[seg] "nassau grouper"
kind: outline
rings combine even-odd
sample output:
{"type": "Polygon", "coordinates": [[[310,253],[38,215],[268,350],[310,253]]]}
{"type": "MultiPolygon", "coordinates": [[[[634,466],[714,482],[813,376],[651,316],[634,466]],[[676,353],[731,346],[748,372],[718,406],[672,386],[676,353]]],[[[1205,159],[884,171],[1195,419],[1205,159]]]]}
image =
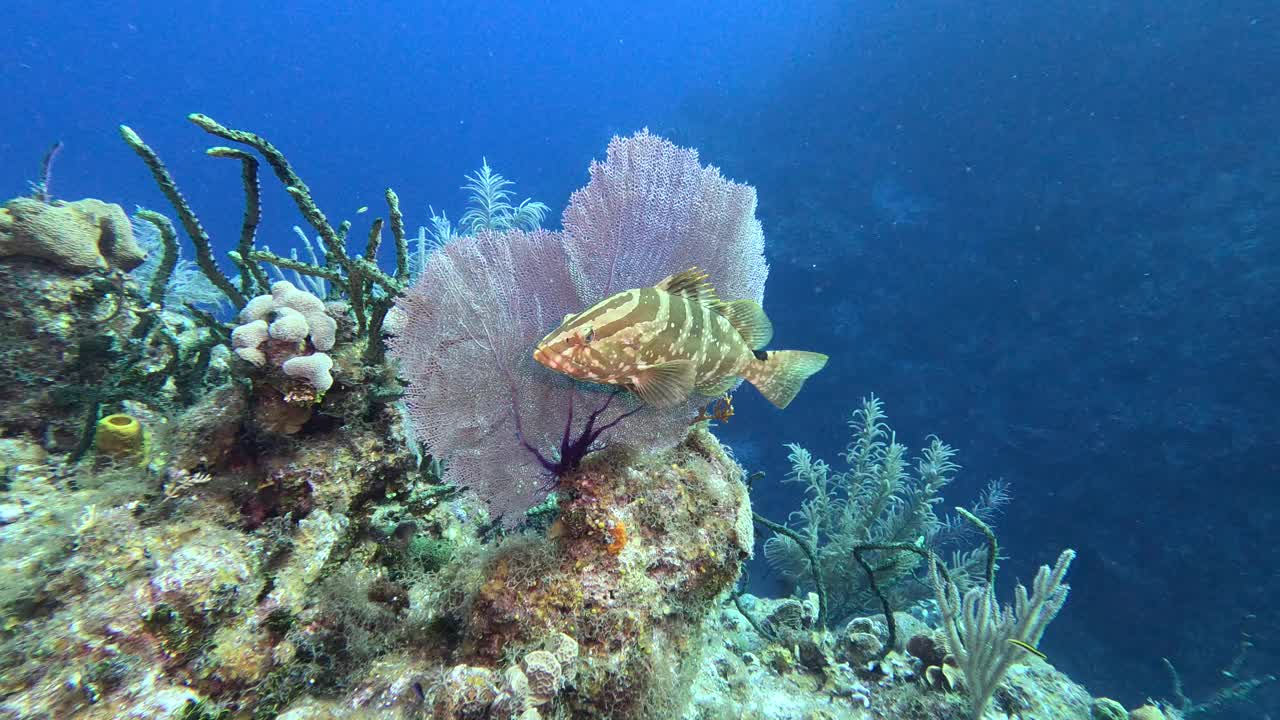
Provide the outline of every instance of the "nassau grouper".
{"type": "Polygon", "coordinates": [[[772,324],[758,303],[748,299],[722,303],[706,279],[707,275],[694,268],[666,278],[653,287],[627,290],[608,297],[584,311],[566,316],[561,325],[537,344],[532,357],[546,367],[578,380],[622,386],[653,407],[670,407],[688,399],[693,392],[710,397],[724,395],[742,378],[753,384],[773,405],[784,409],[798,393],[805,380],[825,366],[828,356],[808,351],[763,351],[773,334],[772,324]]]}

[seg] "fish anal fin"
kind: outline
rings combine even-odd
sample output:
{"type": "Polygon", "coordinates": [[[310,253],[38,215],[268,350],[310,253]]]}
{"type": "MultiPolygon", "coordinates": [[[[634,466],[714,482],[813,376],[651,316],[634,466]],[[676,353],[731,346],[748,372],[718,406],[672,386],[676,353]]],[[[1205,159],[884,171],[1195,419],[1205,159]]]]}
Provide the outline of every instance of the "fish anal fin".
{"type": "Polygon", "coordinates": [[[631,389],[637,395],[647,404],[659,408],[671,407],[687,399],[693,390],[695,375],[695,365],[691,359],[669,361],[648,367],[637,373],[635,382],[631,389]]]}
{"type": "Polygon", "coordinates": [[[740,334],[749,347],[753,350],[761,350],[772,340],[773,332],[773,325],[759,304],[753,300],[743,299],[722,304],[718,310],[740,334]]]}
{"type": "Polygon", "coordinates": [[[696,386],[695,390],[698,394],[709,397],[718,397],[726,394],[731,391],[741,379],[733,374],[725,377],[710,380],[696,386]]]}
{"type": "Polygon", "coordinates": [[[695,267],[669,276],[658,283],[655,287],[676,296],[680,296],[716,309],[722,304],[714,288],[707,280],[708,275],[695,267]]]}

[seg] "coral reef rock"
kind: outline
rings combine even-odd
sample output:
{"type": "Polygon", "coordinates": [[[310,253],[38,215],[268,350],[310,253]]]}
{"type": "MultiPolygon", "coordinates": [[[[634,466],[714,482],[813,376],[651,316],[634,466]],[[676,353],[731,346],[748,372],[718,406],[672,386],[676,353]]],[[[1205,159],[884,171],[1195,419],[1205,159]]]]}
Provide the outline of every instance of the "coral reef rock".
{"type": "Polygon", "coordinates": [[[548,533],[555,539],[549,547],[534,542],[498,551],[488,564],[480,591],[472,601],[463,644],[464,659],[475,665],[496,666],[515,649],[536,647],[550,636],[569,636],[577,643],[573,661],[563,662],[548,651],[526,654],[522,665],[533,700],[550,702],[572,675],[573,691],[556,699],[565,713],[554,717],[669,718],[682,708],[699,665],[702,621],[737,580],[740,561],[750,555],[753,539],[749,502],[740,469],[708,431],[698,428],[673,450],[642,457],[620,451],[602,453],[559,481],[563,512],[548,533]]]}
{"type": "Polygon", "coordinates": [[[138,309],[122,295],[123,279],[114,279],[98,274],[72,275],[57,270],[47,263],[24,257],[0,258],[0,293],[9,301],[0,304],[0,435],[13,436],[24,434],[40,440],[47,448],[70,448],[83,433],[86,397],[110,370],[118,338],[127,338],[139,321],[138,309]]]}
{"type": "MultiPolygon", "coordinates": [[[[761,637],[732,603],[725,603],[708,624],[702,637],[703,659],[693,685],[691,702],[677,718],[688,720],[747,718],[758,720],[820,719],[825,720],[870,720],[890,717],[899,720],[970,720],[963,690],[942,690],[931,686],[922,678],[923,661],[894,651],[883,659],[857,667],[840,661],[817,670],[797,662],[792,649],[761,637]]],[[[1039,720],[1089,720],[1092,699],[1084,689],[1042,660],[1031,657],[1012,668],[984,717],[989,720],[1009,718],[1035,718],[1039,720]]],[[[787,600],[760,599],[745,594],[739,601],[756,617],[766,617],[787,600]]]]}

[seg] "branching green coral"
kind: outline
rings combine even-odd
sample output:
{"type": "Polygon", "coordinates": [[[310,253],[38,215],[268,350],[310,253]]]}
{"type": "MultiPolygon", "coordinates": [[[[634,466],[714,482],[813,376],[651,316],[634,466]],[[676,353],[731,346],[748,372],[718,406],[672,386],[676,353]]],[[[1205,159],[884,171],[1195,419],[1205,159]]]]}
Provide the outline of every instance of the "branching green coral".
{"type": "MultiPolygon", "coordinates": [[[[137,214],[138,218],[154,226],[160,237],[162,252],[161,259],[149,283],[147,298],[154,307],[159,308],[164,305],[170,280],[177,265],[179,251],[176,233],[170,221],[161,214],[147,210],[140,210],[137,214]]],[[[151,312],[144,316],[135,328],[132,335],[134,339],[142,339],[149,333],[156,320],[157,312],[151,312]]]]}
{"type": "Polygon", "coordinates": [[[385,192],[385,197],[389,210],[389,219],[393,237],[396,243],[396,281],[402,285],[406,284],[409,280],[408,246],[402,214],[400,208],[398,195],[389,187],[385,192]]]}
{"type": "MultiPolygon", "coordinates": [[[[843,455],[849,470],[834,473],[828,465],[797,444],[789,445],[792,468],[786,480],[803,484],[807,498],[787,522],[796,535],[776,534],[765,543],[765,557],[776,571],[800,583],[813,583],[815,576],[805,548],[813,548],[828,590],[831,615],[840,618],[884,604],[889,595],[924,591],[901,582],[919,571],[921,555],[900,550],[906,547],[934,547],[941,531],[949,527],[933,511],[943,488],[952,481],[959,466],[952,462],[956,451],[934,436],[909,472],[906,460],[907,451],[885,422],[882,402],[872,395],[850,419],[852,438],[843,455]]],[[[954,556],[962,564],[950,570],[964,585],[988,559],[984,550],[954,556]]],[[[903,604],[907,597],[894,597],[895,604],[903,604]]]]}
{"type": "Polygon", "coordinates": [[[223,339],[218,333],[212,332],[184,345],[158,318],[164,309],[170,278],[178,262],[178,245],[172,224],[162,215],[144,210],[138,213],[139,218],[155,227],[161,238],[161,258],[148,283],[147,294],[142,296],[119,272],[95,279],[88,292],[98,298],[113,298],[113,307],[106,317],[98,319],[96,326],[106,326],[117,319],[129,305],[138,309],[138,321],[127,337],[108,332],[89,332],[80,339],[71,373],[57,391],[67,402],[84,406],[84,415],[79,439],[70,456],[72,462],[79,461],[91,446],[96,424],[104,407],[117,406],[125,400],[134,400],[163,405],[167,404],[163,390],[170,379],[174,381],[176,404],[184,406],[192,402],[208,368],[212,347],[223,339]]]}
{"type": "MultiPolygon", "coordinates": [[[[176,252],[176,263],[165,284],[163,300],[158,302],[149,292],[168,258],[166,252],[167,239],[155,222],[144,219],[141,213],[150,212],[140,208],[132,218],[134,238],[138,245],[146,251],[148,256],[142,265],[130,272],[129,276],[148,292],[146,298],[167,308],[179,308],[189,305],[211,308],[227,305],[228,300],[224,293],[212,284],[195,263],[183,257],[176,234],[173,238],[173,247],[176,252]]],[[[165,217],[160,223],[169,223],[165,217]]],[[[155,218],[164,218],[157,214],[155,218]]]]}
{"type": "Polygon", "coordinates": [[[246,298],[217,266],[212,252],[212,241],[165,166],[154,151],[129,126],[121,125],[120,130],[123,139],[146,163],[162,192],[170,202],[195,247],[198,265],[212,283],[224,293],[238,309],[245,304],[246,298]]]}
{"type": "Polygon", "coordinates": [[[254,237],[261,216],[256,157],[247,151],[224,147],[210,148],[208,155],[241,161],[246,206],[238,248],[228,256],[242,269],[239,289],[218,269],[212,253],[212,241],[156,153],[132,129],[121,125],[121,135],[147,164],[160,187],[173,206],[195,246],[200,269],[239,309],[247,302],[247,295],[266,291],[269,283],[260,262],[328,281],[346,294],[356,321],[357,333],[367,338],[364,360],[370,364],[381,363],[385,352],[382,336],[382,322],[409,278],[408,246],[397,195],[389,189],[385,192],[395,244],[396,269],[394,278],[377,267],[375,254],[379,245],[382,220],[377,220],[370,235],[365,257],[348,255],[345,242],[350,223],[344,222],[335,229],[315,202],[308,187],[279,149],[257,134],[229,128],[207,116],[196,113],[187,118],[211,135],[248,146],[260,155],[283,184],[307,222],[315,229],[325,252],[324,263],[308,263],[254,248],[254,237]]]}
{"type": "Polygon", "coordinates": [[[1277,677],[1273,674],[1258,676],[1246,674],[1244,670],[1245,660],[1253,644],[1246,635],[1242,639],[1230,664],[1222,670],[1221,675],[1231,681],[1228,685],[1221,687],[1206,701],[1197,703],[1185,694],[1181,677],[1173,663],[1167,658],[1161,658],[1170,676],[1175,703],[1167,704],[1178,708],[1182,717],[1188,719],[1209,715],[1218,715],[1224,708],[1249,701],[1254,692],[1261,686],[1276,681],[1277,677]]]}
{"type": "MultiPolygon", "coordinates": [[[[242,164],[242,183],[246,201],[238,247],[239,254],[245,258],[253,250],[257,227],[261,220],[260,187],[258,176],[258,161],[253,155],[242,150],[218,146],[206,150],[208,156],[239,160],[242,164]]],[[[255,263],[241,263],[241,290],[245,296],[266,292],[270,285],[263,270],[255,263]]]]}

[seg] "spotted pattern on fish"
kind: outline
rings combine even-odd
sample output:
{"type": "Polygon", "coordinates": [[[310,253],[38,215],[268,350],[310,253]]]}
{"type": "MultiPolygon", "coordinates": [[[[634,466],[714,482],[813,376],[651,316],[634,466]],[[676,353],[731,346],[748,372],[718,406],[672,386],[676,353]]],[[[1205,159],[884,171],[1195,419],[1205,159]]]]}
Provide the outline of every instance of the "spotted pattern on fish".
{"type": "Polygon", "coordinates": [[[754,383],[774,404],[785,408],[806,378],[826,364],[826,355],[801,351],[758,352],[772,335],[771,323],[754,301],[721,302],[703,274],[694,269],[670,276],[653,287],[631,289],[612,295],[579,313],[567,316],[559,327],[544,338],[535,349],[534,358],[548,368],[583,381],[624,386],[655,406],[675,405],[696,392],[713,395],[724,393],[739,377],[754,383]]]}

